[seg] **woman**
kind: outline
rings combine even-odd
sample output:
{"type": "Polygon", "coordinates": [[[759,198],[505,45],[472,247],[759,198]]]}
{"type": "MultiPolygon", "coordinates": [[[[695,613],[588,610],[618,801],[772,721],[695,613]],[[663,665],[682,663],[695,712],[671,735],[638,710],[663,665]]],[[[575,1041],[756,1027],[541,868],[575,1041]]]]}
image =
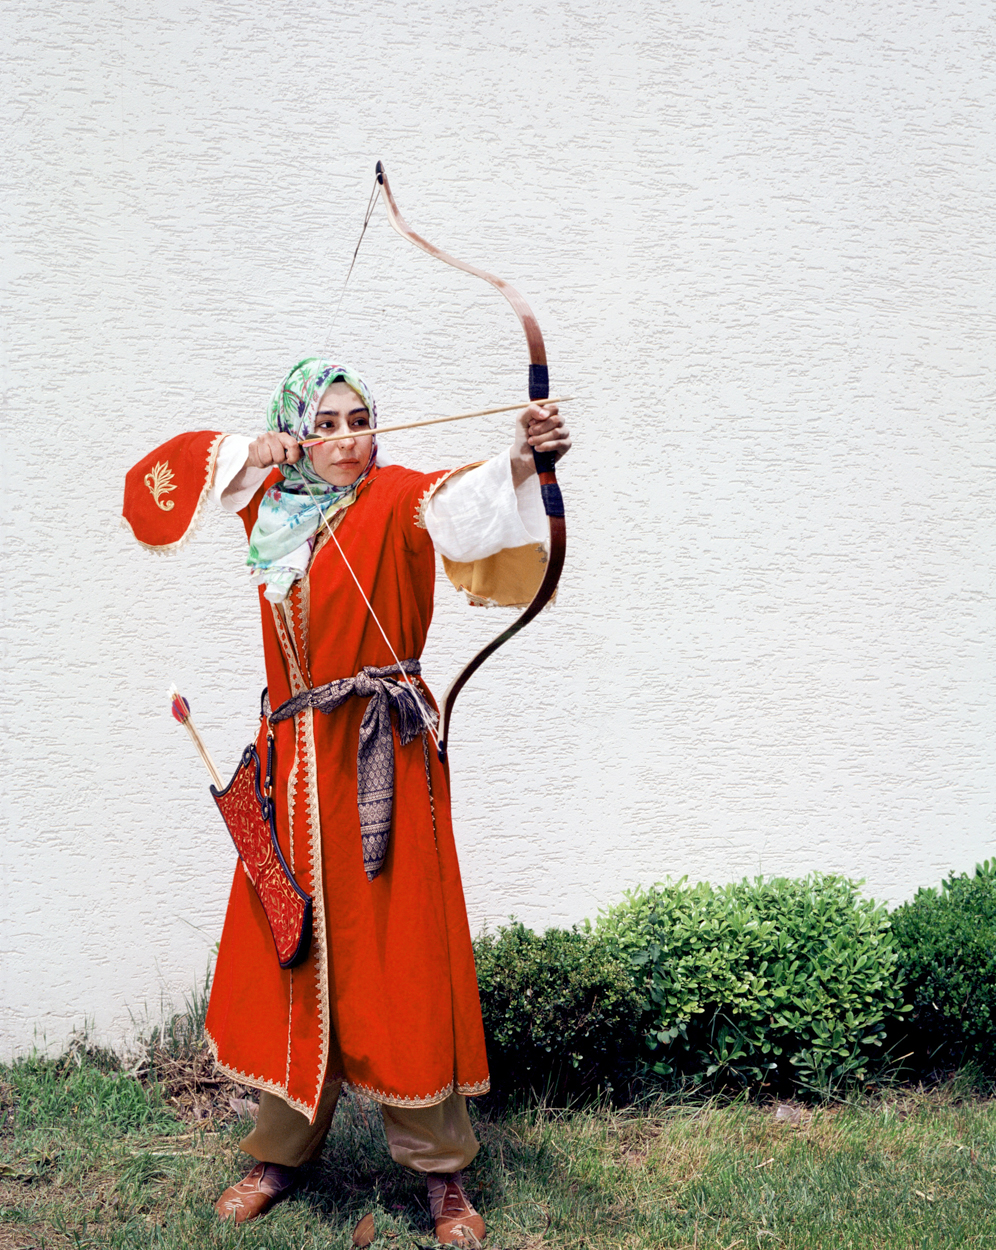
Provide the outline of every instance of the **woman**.
{"type": "MultiPolygon", "coordinates": [[[[459,1174],[478,1151],[465,1100],[488,1089],[486,1056],[470,937],[452,832],[447,769],[431,746],[434,704],[417,666],[432,614],[436,549],[452,579],[479,600],[527,601],[541,577],[545,526],[531,450],[566,453],[571,441],[555,406],[530,405],[518,416],[511,451],[483,465],[425,474],[384,462],[375,442],[376,409],[367,385],[353,370],[326,360],[308,359],[295,366],[271,399],[267,432],[252,441],[206,433],[185,438],[211,438],[205,484],[213,498],[242,517],[249,537],[249,564],[260,591],[271,730],[275,734],[277,838],[298,884],[314,898],[314,934],[308,959],[293,970],[280,969],[264,914],[244,871],[235,873],[205,1027],[221,1070],[261,1092],[257,1124],[241,1147],[259,1162],[217,1202],[220,1216],[242,1222],[260,1214],[293,1187],[300,1167],[319,1155],[343,1082],[380,1103],[392,1158],[426,1175],[437,1236],[444,1244],[462,1244],[465,1230],[482,1239],[485,1225],[466,1198],[459,1174]],[[420,721],[414,730],[392,725],[393,775],[358,775],[358,749],[365,716],[387,682],[402,684],[420,721]],[[355,678],[334,710],[321,711],[323,686],[355,678]],[[344,437],[303,450],[301,440],[331,434],[344,437]]],[[[151,474],[134,469],[128,481],[162,482],[173,441],[147,459],[158,458],[151,474]]],[[[196,463],[196,449],[175,447],[171,461],[196,463]]]]}

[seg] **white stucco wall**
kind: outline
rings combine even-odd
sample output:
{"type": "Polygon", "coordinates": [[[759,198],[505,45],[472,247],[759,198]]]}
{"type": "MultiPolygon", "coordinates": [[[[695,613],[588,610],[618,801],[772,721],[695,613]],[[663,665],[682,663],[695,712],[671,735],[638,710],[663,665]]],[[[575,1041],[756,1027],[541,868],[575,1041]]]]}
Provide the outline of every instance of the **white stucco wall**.
{"type": "MultiPolygon", "coordinates": [[[[993,662],[994,123],[992,6],[979,0],[838,0],[832,6],[693,0],[318,3],[10,0],[4,5],[4,764],[0,959],[0,1050],[60,1042],[84,1017],[112,1041],[198,979],[219,933],[234,858],[190,743],[169,716],[164,691],[175,678],[226,770],[253,731],[261,675],[255,595],[245,580],[239,523],[213,514],[178,556],[154,558],[117,527],[124,471],[147,450],[188,427],[252,431],[285,367],[323,342],[380,156],[410,223],[440,245],[517,283],[547,332],[553,389],[585,397],[570,408],[578,446],[563,467],[571,549],[558,605],[484,668],[458,704],[452,739],[456,825],[473,928],[514,914],[538,927],[590,917],[632,885],[682,873],[723,882],[746,873],[846,872],[891,902],[993,853],[996,695],[993,662]]],[[[336,325],[334,347],[372,377],[385,421],[514,400],[524,391],[526,351],[514,318],[495,292],[404,245],[377,211],[336,325]]],[[[466,608],[443,583],[424,668],[436,692],[505,617],[466,608]]],[[[496,453],[508,440],[499,419],[407,436],[397,456],[426,469],[496,453]]]]}

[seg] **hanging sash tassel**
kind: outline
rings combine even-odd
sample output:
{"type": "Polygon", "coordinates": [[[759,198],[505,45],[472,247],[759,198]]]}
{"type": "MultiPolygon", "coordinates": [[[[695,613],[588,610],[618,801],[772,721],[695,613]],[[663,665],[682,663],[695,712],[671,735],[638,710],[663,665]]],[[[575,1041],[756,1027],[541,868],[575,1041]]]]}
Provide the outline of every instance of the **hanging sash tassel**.
{"type": "Polygon", "coordinates": [[[389,844],[394,794],[394,751],[391,717],[393,708],[400,744],[407,745],[429,725],[437,724],[438,716],[412,685],[392,680],[393,675],[418,676],[422,670],[418,659],[409,659],[382,668],[364,667],[355,677],[339,679],[301,692],[282,704],[268,716],[271,724],[288,719],[308,707],[329,714],[353,696],[370,699],[361,722],[357,755],[357,796],[365,873],[371,881],[381,872],[389,844]]]}

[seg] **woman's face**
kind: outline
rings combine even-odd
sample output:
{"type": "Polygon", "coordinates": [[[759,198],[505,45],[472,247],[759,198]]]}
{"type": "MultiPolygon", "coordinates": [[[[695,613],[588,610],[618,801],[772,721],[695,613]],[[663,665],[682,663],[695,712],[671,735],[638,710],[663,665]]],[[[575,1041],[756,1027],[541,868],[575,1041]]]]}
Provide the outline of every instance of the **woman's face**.
{"type": "Polygon", "coordinates": [[[319,402],[315,423],[314,435],[350,435],[338,441],[319,444],[307,449],[316,472],[330,484],[341,487],[351,485],[366,468],[371,453],[373,440],[369,413],[360,396],[343,380],[334,383],[325,390],[319,402]]]}

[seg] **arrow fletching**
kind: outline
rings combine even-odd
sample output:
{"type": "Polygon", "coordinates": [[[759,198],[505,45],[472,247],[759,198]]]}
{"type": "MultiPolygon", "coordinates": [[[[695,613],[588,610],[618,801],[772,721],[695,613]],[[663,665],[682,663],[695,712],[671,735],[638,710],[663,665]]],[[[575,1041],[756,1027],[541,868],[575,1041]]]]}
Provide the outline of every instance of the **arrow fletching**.
{"type": "Polygon", "coordinates": [[[171,699],[171,709],[173,717],[181,724],[186,724],[190,713],[190,706],[189,701],[182,697],[173,686],[169,692],[171,699]]]}
{"type": "Polygon", "coordinates": [[[224,789],[224,785],[216,766],[191,719],[189,701],[180,695],[175,685],[172,685],[167,693],[171,701],[171,712],[173,716],[188,732],[208,770],[215,786],[219,791],[224,789]]]}

